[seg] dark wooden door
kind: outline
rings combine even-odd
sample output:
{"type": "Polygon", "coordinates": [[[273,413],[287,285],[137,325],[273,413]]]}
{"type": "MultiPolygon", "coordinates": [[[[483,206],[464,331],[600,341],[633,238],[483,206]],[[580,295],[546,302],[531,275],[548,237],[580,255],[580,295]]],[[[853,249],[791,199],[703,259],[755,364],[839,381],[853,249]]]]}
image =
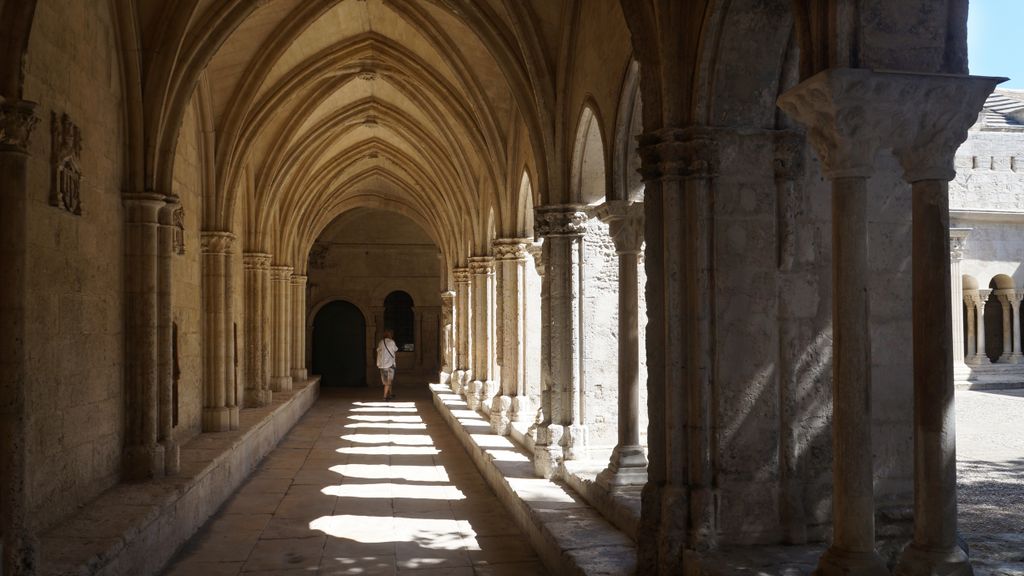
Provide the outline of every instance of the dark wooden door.
{"type": "Polygon", "coordinates": [[[359,309],[354,305],[345,301],[333,301],[322,307],[315,317],[313,327],[312,367],[313,373],[321,375],[321,385],[333,387],[366,387],[366,357],[365,320],[359,309]]]}

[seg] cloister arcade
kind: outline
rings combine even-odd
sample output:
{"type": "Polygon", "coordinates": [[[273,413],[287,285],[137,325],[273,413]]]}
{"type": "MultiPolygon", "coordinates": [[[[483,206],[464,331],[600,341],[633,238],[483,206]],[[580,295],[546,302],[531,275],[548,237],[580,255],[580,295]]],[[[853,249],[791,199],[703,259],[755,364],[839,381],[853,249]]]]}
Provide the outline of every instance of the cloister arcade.
{"type": "Polygon", "coordinates": [[[638,574],[742,573],[769,560],[781,571],[799,548],[824,575],[972,573],[967,553],[957,541],[953,414],[955,308],[967,303],[965,349],[970,361],[1019,358],[1019,292],[1001,276],[986,287],[951,274],[948,183],[953,177],[953,155],[999,78],[967,76],[966,0],[563,0],[108,0],[0,0],[0,162],[2,257],[11,279],[0,284],[5,329],[0,331],[0,523],[4,574],[157,574],[335,382],[374,385],[373,349],[386,327],[402,324],[400,370],[430,389],[435,405],[456,402],[466,419],[482,418],[511,461],[528,462],[529,478],[483,471],[491,485],[522,483],[539,513],[502,512],[521,526],[550,572],[609,573],[601,562],[612,555],[638,574]],[[591,489],[602,498],[628,500],[633,513],[626,529],[562,491],[576,464],[599,461],[591,489]],[[360,370],[332,369],[331,337],[366,360],[360,370]],[[587,521],[612,531],[610,541],[592,537],[587,521]],[[353,329],[325,336],[340,321],[353,329]]]}

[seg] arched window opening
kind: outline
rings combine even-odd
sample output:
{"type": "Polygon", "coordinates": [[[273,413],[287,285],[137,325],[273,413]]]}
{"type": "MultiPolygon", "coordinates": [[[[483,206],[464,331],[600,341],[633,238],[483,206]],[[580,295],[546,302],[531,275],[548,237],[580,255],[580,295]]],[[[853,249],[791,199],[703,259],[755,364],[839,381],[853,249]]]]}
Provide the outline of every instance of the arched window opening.
{"type": "Polygon", "coordinates": [[[414,314],[413,309],[414,303],[412,297],[404,291],[394,291],[385,298],[384,327],[393,331],[395,341],[401,351],[414,351],[415,347],[414,314]]]}

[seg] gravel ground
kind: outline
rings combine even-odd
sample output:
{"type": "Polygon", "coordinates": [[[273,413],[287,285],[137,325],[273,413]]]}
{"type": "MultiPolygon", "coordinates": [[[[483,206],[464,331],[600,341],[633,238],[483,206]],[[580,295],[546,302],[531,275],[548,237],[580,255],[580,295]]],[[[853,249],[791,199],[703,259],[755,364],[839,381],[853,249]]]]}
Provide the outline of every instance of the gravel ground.
{"type": "Polygon", "coordinates": [[[995,390],[991,391],[958,391],[956,395],[959,526],[964,535],[981,534],[1024,533],[1024,390],[995,390]]]}

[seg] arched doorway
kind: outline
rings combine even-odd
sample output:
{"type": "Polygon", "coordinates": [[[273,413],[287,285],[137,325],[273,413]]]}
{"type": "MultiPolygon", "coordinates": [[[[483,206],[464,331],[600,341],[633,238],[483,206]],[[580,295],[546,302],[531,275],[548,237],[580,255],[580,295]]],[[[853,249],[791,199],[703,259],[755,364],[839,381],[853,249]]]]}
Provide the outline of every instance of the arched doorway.
{"type": "Polygon", "coordinates": [[[366,359],[365,318],[356,306],[346,301],[337,300],[329,303],[322,307],[315,317],[313,325],[312,364],[313,373],[321,375],[321,385],[331,387],[366,387],[366,359]]]}

